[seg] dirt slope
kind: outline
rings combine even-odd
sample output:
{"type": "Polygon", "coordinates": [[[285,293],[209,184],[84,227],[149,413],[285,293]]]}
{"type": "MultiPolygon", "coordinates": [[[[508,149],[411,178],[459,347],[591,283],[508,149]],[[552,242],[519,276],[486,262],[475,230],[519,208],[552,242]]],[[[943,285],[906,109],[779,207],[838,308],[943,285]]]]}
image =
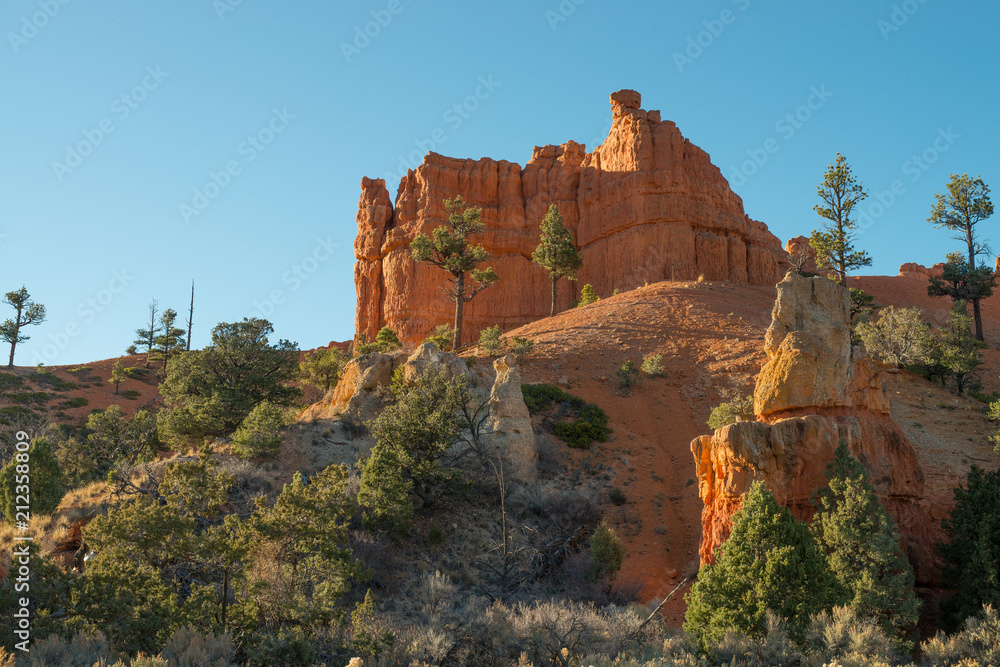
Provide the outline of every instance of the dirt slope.
{"type": "MultiPolygon", "coordinates": [[[[619,509],[608,503],[606,515],[626,542],[627,554],[622,576],[642,578],[646,600],[664,597],[683,577],[697,573],[701,508],[689,445],[694,436],[710,432],[705,422],[722,389],[734,381],[752,390],[752,382],[766,358],[761,348],[776,293],[773,288],[738,286],[720,283],[666,282],[642,287],[525,326],[510,333],[535,340],[534,353],[524,368],[524,380],[561,383],[570,391],[602,406],[611,418],[614,440],[586,452],[566,451],[586,471],[601,467],[603,487],[621,486],[629,501],[619,509]],[[646,353],[664,353],[666,377],[645,379],[626,396],[621,392],[615,371],[627,358],[638,364],[646,353]]],[[[958,396],[911,373],[886,371],[894,418],[916,447],[927,482],[926,503],[936,522],[949,511],[954,486],[961,483],[971,464],[994,469],[998,462],[987,439],[991,429],[980,402],[958,396]]],[[[926,297],[926,280],[898,277],[869,277],[854,280],[882,304],[924,306],[933,322],[946,319],[948,304],[926,297]]],[[[981,375],[987,392],[999,387],[1000,354],[994,348],[1000,340],[1000,303],[983,303],[987,338],[991,343],[981,375]]],[[[666,606],[668,621],[678,626],[683,618],[683,590],[666,606]]]]}

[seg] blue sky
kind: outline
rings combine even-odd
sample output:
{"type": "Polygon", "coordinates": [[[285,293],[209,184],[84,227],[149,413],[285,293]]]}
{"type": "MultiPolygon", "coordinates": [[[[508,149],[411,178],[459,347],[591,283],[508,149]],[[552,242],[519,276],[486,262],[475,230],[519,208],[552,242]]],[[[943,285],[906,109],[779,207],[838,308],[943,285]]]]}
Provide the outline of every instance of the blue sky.
{"type": "MultiPolygon", "coordinates": [[[[73,364],[120,355],[143,323],[151,299],[186,314],[191,280],[197,281],[194,346],[203,346],[216,323],[264,313],[275,325],[277,335],[309,348],[354,335],[353,239],[360,178],[392,176],[391,193],[397,188],[400,163],[430,149],[456,157],[491,157],[525,164],[533,146],[579,140],[591,149],[607,135],[610,92],[631,87],[710,155],[744,201],[746,210],[784,241],[818,226],[816,186],[839,150],[872,193],[860,245],[875,258],[869,273],[891,275],[907,260],[931,265],[959,245],[926,221],[934,196],[954,173],[981,174],[987,183],[1000,184],[1000,143],[996,129],[999,5],[983,0],[945,4],[943,0],[627,2],[597,0],[485,3],[415,0],[265,2],[261,0],[183,0],[171,3],[64,0],[7,0],[0,24],[0,131],[3,137],[0,165],[0,292],[26,286],[49,316],[18,349],[16,364],[73,364]],[[474,112],[450,111],[478,90],[482,98],[474,112]]],[[[999,215],[980,226],[1000,250],[999,215]]]]}

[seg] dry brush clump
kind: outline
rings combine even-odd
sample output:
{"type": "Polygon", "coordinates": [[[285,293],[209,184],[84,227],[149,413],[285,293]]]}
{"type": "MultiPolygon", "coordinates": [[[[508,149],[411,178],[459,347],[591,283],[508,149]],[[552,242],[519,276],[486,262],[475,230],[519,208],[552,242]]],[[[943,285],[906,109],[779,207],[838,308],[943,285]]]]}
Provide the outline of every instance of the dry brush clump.
{"type": "Polygon", "coordinates": [[[180,628],[173,633],[160,653],[156,656],[139,655],[131,659],[111,649],[107,638],[99,631],[80,631],[68,639],[55,635],[33,642],[28,653],[15,659],[8,657],[0,648],[0,667],[107,667],[228,667],[233,664],[233,639],[227,634],[216,636],[205,634],[191,628],[180,628]]]}

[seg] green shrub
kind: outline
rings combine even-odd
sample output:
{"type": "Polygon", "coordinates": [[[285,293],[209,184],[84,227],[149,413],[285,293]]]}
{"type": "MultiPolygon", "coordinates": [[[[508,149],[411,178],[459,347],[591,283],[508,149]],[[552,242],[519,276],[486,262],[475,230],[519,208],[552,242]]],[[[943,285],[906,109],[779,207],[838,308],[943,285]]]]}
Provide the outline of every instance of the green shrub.
{"type": "Polygon", "coordinates": [[[23,386],[24,382],[20,377],[11,373],[0,373],[0,391],[5,391],[13,389],[17,389],[23,386]]]}
{"type": "Polygon", "coordinates": [[[590,283],[584,285],[581,291],[581,296],[579,302],[579,306],[588,305],[597,302],[600,298],[595,289],[590,283]]]}
{"type": "Polygon", "coordinates": [[[609,494],[609,499],[614,505],[619,506],[626,504],[628,500],[627,495],[621,487],[613,487],[609,494]]]}
{"type": "Polygon", "coordinates": [[[988,472],[973,464],[968,474],[966,484],[954,489],[954,506],[949,516],[941,522],[948,541],[938,547],[943,560],[942,582],[956,593],[944,603],[945,628],[959,628],[965,619],[979,613],[985,605],[1000,601],[1000,581],[995,573],[1000,572],[1000,508],[1000,470],[988,472]]]}
{"type": "Polygon", "coordinates": [[[612,431],[608,426],[608,416],[597,404],[586,404],[580,411],[578,419],[572,422],[561,422],[554,425],[553,433],[558,437],[564,440],[570,447],[584,449],[588,449],[593,442],[597,441],[601,442],[606,441],[612,431]]]}
{"type": "Polygon", "coordinates": [[[619,382],[620,387],[624,393],[628,393],[631,388],[637,383],[637,370],[634,363],[630,360],[626,360],[619,368],[616,372],[619,382]]]}
{"type": "Polygon", "coordinates": [[[25,404],[29,404],[42,405],[55,397],[51,394],[43,392],[15,392],[5,396],[14,403],[25,404]]]}
{"type": "Polygon", "coordinates": [[[431,334],[425,340],[425,342],[431,342],[440,350],[446,350],[452,346],[454,335],[454,330],[449,324],[442,324],[435,327],[431,334]]]}
{"type": "Polygon", "coordinates": [[[975,391],[969,390],[968,395],[980,402],[988,405],[992,403],[1000,400],[1000,392],[994,390],[988,395],[980,391],[975,391]]]}
{"type": "Polygon", "coordinates": [[[511,340],[511,352],[517,355],[522,360],[526,359],[533,351],[534,341],[522,337],[514,336],[511,340]]]}
{"type": "Polygon", "coordinates": [[[563,402],[571,399],[572,397],[555,385],[541,383],[536,384],[523,384],[521,388],[524,400],[529,412],[536,413],[542,412],[548,409],[556,402],[563,402]]]}
{"type": "Polygon", "coordinates": [[[50,443],[43,438],[34,438],[26,452],[16,452],[0,472],[0,509],[9,522],[13,524],[16,520],[17,508],[23,504],[18,487],[21,483],[21,477],[27,475],[29,480],[28,508],[31,517],[51,514],[58,506],[66,492],[63,474],[53,453],[50,443]]]}
{"type": "Polygon", "coordinates": [[[731,400],[722,402],[712,410],[706,424],[714,430],[736,422],[754,420],[754,398],[752,394],[743,396],[736,396],[731,400]]]}
{"type": "Polygon", "coordinates": [[[135,400],[139,398],[141,394],[138,390],[128,389],[130,390],[124,390],[120,392],[120,395],[127,399],[131,400],[135,400]]]}
{"type": "Polygon", "coordinates": [[[878,320],[871,322],[860,322],[856,327],[857,334],[864,343],[869,354],[883,362],[901,367],[927,362],[930,351],[930,340],[929,325],[924,321],[921,309],[915,307],[901,308],[887,306],[881,310],[878,320]]]}
{"type": "Polygon", "coordinates": [[[481,330],[478,345],[481,352],[489,356],[498,356],[504,354],[506,347],[506,342],[502,337],[500,325],[495,325],[481,330]]]}
{"type": "Polygon", "coordinates": [[[13,405],[0,408],[0,422],[7,421],[14,421],[18,420],[31,419],[35,420],[41,418],[40,414],[26,407],[18,405],[13,405]]]}
{"type": "Polygon", "coordinates": [[[841,439],[833,460],[827,467],[828,488],[817,490],[813,503],[817,506],[812,525],[814,535],[827,554],[827,563],[846,594],[846,602],[858,617],[873,620],[904,653],[913,649],[910,635],[915,634],[920,606],[914,594],[914,578],[912,567],[903,554],[896,525],[879,500],[868,480],[867,471],[851,454],[845,442],[841,439]]]}
{"type": "Polygon", "coordinates": [[[263,401],[254,408],[237,429],[232,437],[232,443],[236,452],[243,458],[260,457],[268,457],[276,455],[282,442],[282,431],[285,421],[283,410],[267,401],[263,401]]]}
{"type": "Polygon", "coordinates": [[[387,353],[397,350],[401,347],[401,343],[396,332],[388,326],[384,326],[378,332],[373,343],[366,343],[363,334],[354,349],[355,355],[362,355],[374,352],[387,353]]]}
{"type": "Polygon", "coordinates": [[[422,507],[426,507],[450,491],[460,482],[461,472],[453,466],[455,454],[452,447],[459,438],[463,426],[458,413],[467,398],[463,379],[452,379],[439,369],[433,369],[421,375],[413,387],[400,386],[396,392],[397,399],[368,424],[376,442],[361,469],[358,502],[368,511],[369,523],[405,535],[409,529],[414,509],[410,496],[418,497],[422,507]]]}
{"type": "Polygon", "coordinates": [[[58,404],[57,407],[61,409],[68,409],[84,407],[88,405],[89,403],[88,399],[81,397],[74,397],[58,404]]]}
{"type": "Polygon", "coordinates": [[[575,420],[557,422],[553,427],[553,433],[571,447],[586,449],[595,441],[605,442],[612,431],[608,426],[609,418],[598,405],[588,403],[581,398],[568,394],[555,385],[545,384],[524,384],[522,388],[522,394],[530,413],[543,413],[559,403],[560,411],[569,414],[575,420]]]}
{"type": "Polygon", "coordinates": [[[347,356],[337,348],[332,346],[328,348],[319,348],[305,354],[303,359],[299,364],[299,371],[300,379],[311,384],[324,392],[328,392],[337,382],[348,360],[347,356]]]}
{"type": "Polygon", "coordinates": [[[649,353],[644,356],[641,367],[642,372],[650,376],[662,376],[665,370],[663,360],[665,355],[657,353],[649,353]]]}
{"type": "Polygon", "coordinates": [[[832,607],[838,593],[837,583],[827,564],[823,551],[816,543],[808,526],[793,516],[787,508],[779,506],[764,483],[757,481],[744,498],[742,506],[734,515],[729,539],[715,551],[715,563],[701,566],[697,581],[686,598],[685,631],[697,636],[700,645],[705,651],[732,629],[758,641],[767,634],[766,612],[770,610],[786,621],[792,636],[802,639],[810,615],[832,607]]]}
{"type": "Polygon", "coordinates": [[[59,392],[72,390],[78,388],[77,384],[62,379],[53,374],[52,372],[36,368],[36,370],[30,373],[28,378],[34,383],[41,386],[47,386],[59,392]]]}
{"type": "Polygon", "coordinates": [[[603,521],[596,530],[590,541],[590,549],[591,563],[588,575],[594,581],[613,581],[615,577],[621,568],[624,556],[624,550],[614,531],[603,521]]]}

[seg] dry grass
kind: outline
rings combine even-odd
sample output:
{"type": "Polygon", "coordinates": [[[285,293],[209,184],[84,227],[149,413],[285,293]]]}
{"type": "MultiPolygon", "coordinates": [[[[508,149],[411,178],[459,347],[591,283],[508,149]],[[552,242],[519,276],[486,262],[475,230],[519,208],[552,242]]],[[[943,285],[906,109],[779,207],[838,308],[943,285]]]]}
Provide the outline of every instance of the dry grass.
{"type": "Polygon", "coordinates": [[[76,510],[82,510],[86,513],[107,507],[110,501],[110,490],[106,482],[94,482],[86,486],[70,491],[61,501],[57,512],[76,510]]]}
{"type": "MultiPolygon", "coordinates": [[[[65,511],[58,511],[52,515],[32,517],[29,523],[27,533],[39,547],[42,553],[51,553],[55,548],[57,544],[68,537],[70,527],[77,520],[87,513],[81,509],[70,509],[65,511]]],[[[4,522],[0,526],[0,554],[8,555],[13,548],[15,536],[22,536],[26,534],[16,529],[14,525],[4,522]]]]}

